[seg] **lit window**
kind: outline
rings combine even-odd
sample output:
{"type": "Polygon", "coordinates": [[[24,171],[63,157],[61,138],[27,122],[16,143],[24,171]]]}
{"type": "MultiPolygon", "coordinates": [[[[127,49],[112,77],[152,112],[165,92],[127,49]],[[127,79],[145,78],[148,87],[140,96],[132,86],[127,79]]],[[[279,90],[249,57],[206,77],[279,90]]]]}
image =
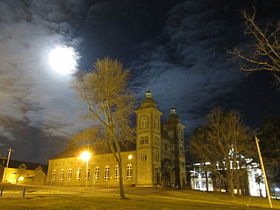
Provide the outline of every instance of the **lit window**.
{"type": "Polygon", "coordinates": [[[90,169],[88,168],[86,172],[86,177],[85,177],[88,181],[90,178],[90,169]]]}
{"type": "Polygon", "coordinates": [[[140,157],[142,161],[147,160],[147,155],[145,154],[141,154],[141,156],[140,157]]]}
{"type": "Polygon", "coordinates": [[[126,177],[127,180],[132,180],[132,165],[130,162],[127,166],[126,177]]]}
{"type": "Polygon", "coordinates": [[[141,119],[141,127],[142,129],[147,128],[147,126],[148,118],[145,116],[144,115],[141,119]]]}
{"type": "Polygon", "coordinates": [[[67,178],[69,182],[71,181],[72,177],[72,168],[70,168],[69,170],[68,168],[68,173],[67,178]]]}
{"type": "Polygon", "coordinates": [[[63,182],[64,174],[64,169],[61,169],[60,172],[60,180],[59,178],[60,182],[63,182]]]}
{"type": "Polygon", "coordinates": [[[76,177],[77,181],[80,181],[81,175],[81,169],[77,169],[76,173],[76,177]]]}
{"type": "Polygon", "coordinates": [[[119,181],[119,169],[118,165],[116,165],[115,170],[115,180],[118,181],[119,181]]]}
{"type": "Polygon", "coordinates": [[[95,173],[94,174],[96,182],[98,179],[99,181],[99,176],[100,168],[97,166],[95,169],[95,173]]]}
{"type": "Polygon", "coordinates": [[[52,175],[52,181],[55,182],[56,180],[56,174],[57,170],[55,169],[54,168],[52,175]]]}
{"type": "Polygon", "coordinates": [[[110,171],[110,167],[107,165],[105,168],[105,173],[104,180],[107,181],[109,180],[110,171]]]}

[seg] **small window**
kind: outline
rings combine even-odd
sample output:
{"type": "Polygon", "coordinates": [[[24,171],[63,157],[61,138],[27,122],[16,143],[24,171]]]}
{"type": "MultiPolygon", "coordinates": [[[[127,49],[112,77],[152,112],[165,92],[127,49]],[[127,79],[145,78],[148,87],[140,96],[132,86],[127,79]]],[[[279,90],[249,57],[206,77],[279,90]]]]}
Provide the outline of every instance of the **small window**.
{"type": "Polygon", "coordinates": [[[140,144],[148,144],[149,140],[148,142],[148,137],[147,136],[143,137],[144,136],[140,137],[140,144]]]}
{"type": "Polygon", "coordinates": [[[155,157],[156,161],[159,161],[159,154],[156,154],[155,157]]]}
{"type": "Polygon", "coordinates": [[[59,181],[62,182],[63,182],[64,174],[64,169],[61,169],[60,172],[60,177],[59,181]]]}
{"type": "Polygon", "coordinates": [[[147,124],[148,124],[148,120],[147,116],[143,116],[141,119],[140,124],[141,122],[141,126],[139,126],[143,129],[148,127],[147,124]]]}
{"type": "Polygon", "coordinates": [[[77,181],[80,181],[81,175],[81,169],[77,169],[76,173],[76,177],[77,181]]]}
{"type": "Polygon", "coordinates": [[[72,168],[70,168],[69,170],[68,168],[68,173],[67,178],[69,182],[71,181],[72,177],[72,168]]]}
{"type": "Polygon", "coordinates": [[[141,154],[140,159],[141,157],[142,162],[143,161],[147,160],[147,154],[141,154]]]}
{"type": "Polygon", "coordinates": [[[169,130],[168,133],[168,137],[172,139],[174,138],[174,131],[173,130],[169,130]]]}
{"type": "Polygon", "coordinates": [[[160,139],[157,137],[155,137],[154,142],[155,145],[159,145],[160,143],[160,139]]]}
{"type": "Polygon", "coordinates": [[[132,180],[132,165],[130,162],[127,166],[126,177],[127,180],[132,180]]]}
{"type": "Polygon", "coordinates": [[[105,168],[104,180],[107,181],[109,181],[110,171],[110,167],[107,165],[105,168]]]}
{"type": "Polygon", "coordinates": [[[144,144],[148,144],[148,137],[146,135],[144,138],[144,144]]]}
{"type": "Polygon", "coordinates": [[[95,173],[94,174],[96,182],[98,179],[99,181],[100,168],[97,166],[95,169],[95,173]]]}
{"type": "Polygon", "coordinates": [[[115,180],[118,181],[119,181],[119,169],[118,165],[116,165],[115,170],[115,180]]]}

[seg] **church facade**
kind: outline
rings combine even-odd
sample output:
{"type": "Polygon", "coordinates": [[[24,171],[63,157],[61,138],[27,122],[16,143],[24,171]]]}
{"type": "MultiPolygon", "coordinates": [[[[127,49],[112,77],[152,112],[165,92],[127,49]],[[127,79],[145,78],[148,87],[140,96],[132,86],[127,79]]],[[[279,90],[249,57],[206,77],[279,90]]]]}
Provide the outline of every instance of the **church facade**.
{"type": "MultiPolygon", "coordinates": [[[[136,111],[136,139],[134,148],[127,151],[121,151],[123,163],[122,162],[124,184],[139,187],[148,187],[163,186],[168,187],[181,188],[186,185],[185,154],[184,145],[184,126],[181,122],[173,107],[166,121],[162,122],[161,117],[162,113],[157,107],[156,103],[153,99],[150,91],[148,91],[145,98],[136,111]]],[[[82,149],[77,148],[70,151],[65,151],[49,161],[47,180],[47,184],[51,185],[70,186],[118,186],[119,178],[119,171],[117,163],[112,153],[100,154],[92,148],[86,148],[93,154],[89,161],[85,162],[79,158],[82,149]]]]}

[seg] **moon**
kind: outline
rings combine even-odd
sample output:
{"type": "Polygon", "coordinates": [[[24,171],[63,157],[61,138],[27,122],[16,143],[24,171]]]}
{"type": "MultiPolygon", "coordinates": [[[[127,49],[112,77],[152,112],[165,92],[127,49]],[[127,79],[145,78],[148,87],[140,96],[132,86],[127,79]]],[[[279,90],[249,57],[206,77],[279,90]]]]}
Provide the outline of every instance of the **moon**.
{"type": "Polygon", "coordinates": [[[72,74],[76,72],[77,65],[77,61],[78,57],[76,52],[75,52],[74,48],[70,47],[62,46],[58,46],[53,49],[50,52],[48,56],[48,62],[52,69],[55,71],[60,74],[67,75],[68,75],[72,74]]]}

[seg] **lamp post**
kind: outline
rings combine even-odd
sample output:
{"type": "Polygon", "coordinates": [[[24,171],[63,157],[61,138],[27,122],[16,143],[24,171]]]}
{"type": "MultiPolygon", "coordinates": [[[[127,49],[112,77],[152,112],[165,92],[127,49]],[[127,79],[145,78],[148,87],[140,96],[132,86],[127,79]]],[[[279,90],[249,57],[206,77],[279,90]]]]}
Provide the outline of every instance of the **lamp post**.
{"type": "Polygon", "coordinates": [[[13,152],[12,148],[9,148],[8,153],[8,159],[7,157],[6,167],[4,168],[4,172],[2,180],[2,183],[5,182],[6,176],[7,171],[6,173],[7,169],[8,170],[10,159],[12,151],[13,152]]]}
{"type": "Polygon", "coordinates": [[[85,151],[81,153],[80,158],[81,160],[86,161],[86,176],[85,187],[87,187],[88,177],[88,166],[89,160],[91,157],[91,153],[87,151],[85,151]]]}
{"type": "Polygon", "coordinates": [[[266,175],[265,168],[263,162],[262,156],[259,145],[259,140],[255,135],[255,140],[257,148],[257,149],[259,156],[261,167],[263,173],[266,189],[267,197],[269,202],[270,208],[273,208],[271,199],[270,194],[268,183],[266,175]]]}

